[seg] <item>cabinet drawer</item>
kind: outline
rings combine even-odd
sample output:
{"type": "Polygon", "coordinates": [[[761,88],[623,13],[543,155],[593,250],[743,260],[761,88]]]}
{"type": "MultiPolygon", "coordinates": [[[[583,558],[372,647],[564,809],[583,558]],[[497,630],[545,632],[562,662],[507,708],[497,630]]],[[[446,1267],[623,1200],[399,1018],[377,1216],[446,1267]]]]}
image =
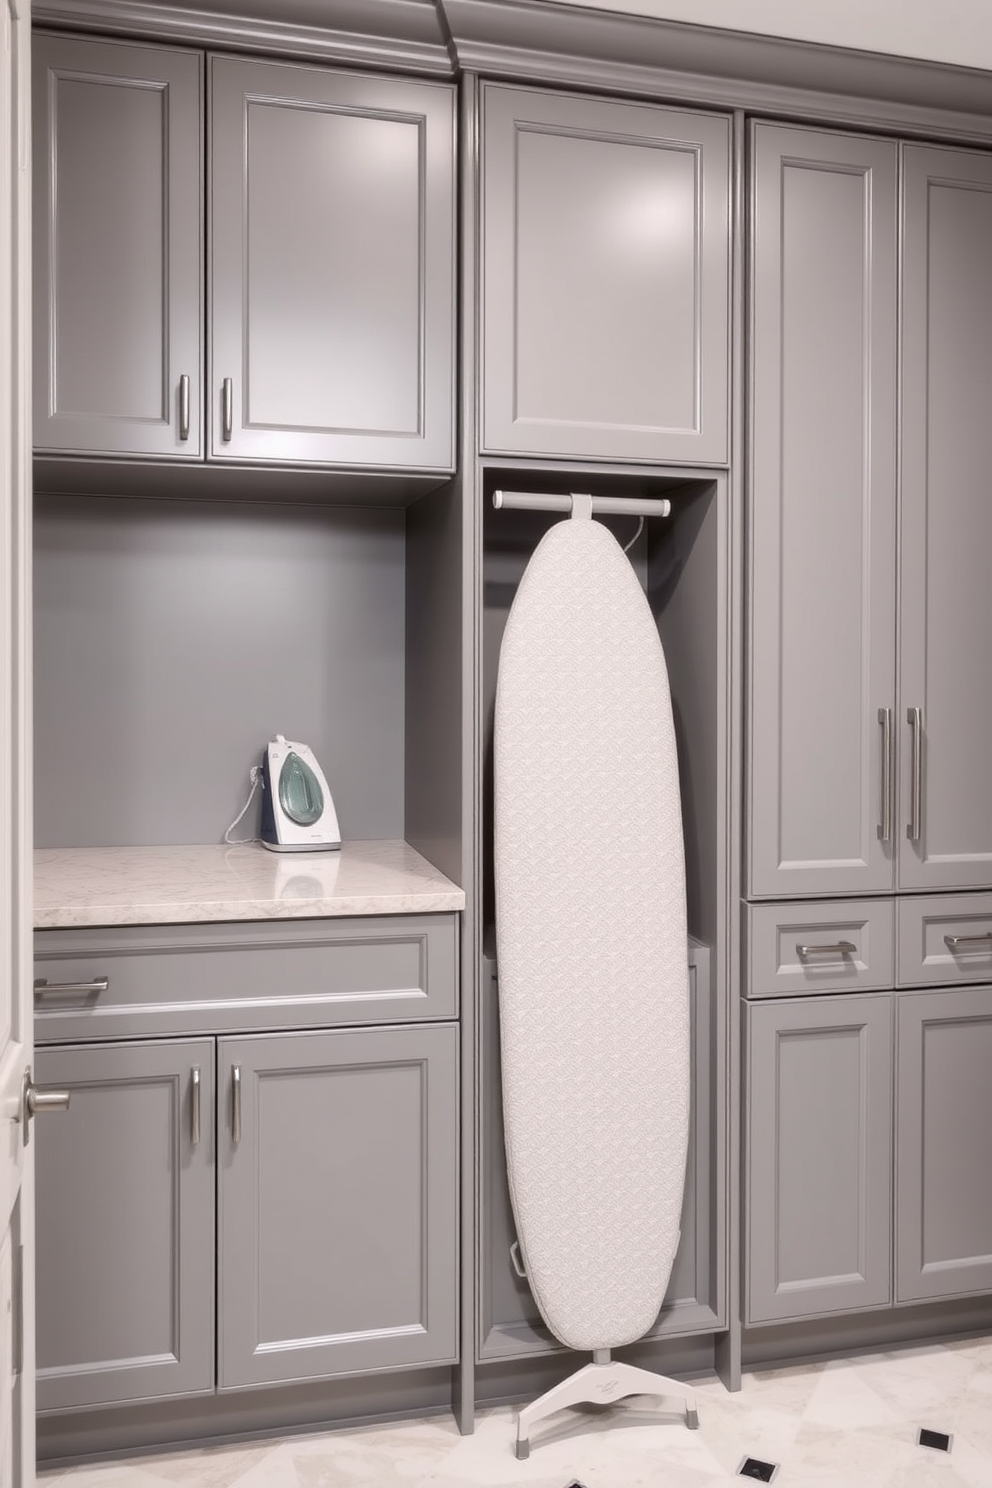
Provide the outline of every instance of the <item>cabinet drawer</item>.
{"type": "Polygon", "coordinates": [[[751,999],[837,991],[862,991],[892,987],[894,963],[893,901],[884,899],[749,905],[746,910],[747,980],[746,995],[751,999]]]}
{"type": "Polygon", "coordinates": [[[905,898],[899,901],[897,915],[897,976],[900,985],[927,985],[992,980],[992,894],[982,893],[905,898]]]}
{"type": "Polygon", "coordinates": [[[35,934],[36,1040],[40,1043],[101,1038],[331,1026],[452,1018],[457,1012],[457,916],[439,914],[422,916],[359,917],[280,924],[273,922],[43,931],[35,934]]]}

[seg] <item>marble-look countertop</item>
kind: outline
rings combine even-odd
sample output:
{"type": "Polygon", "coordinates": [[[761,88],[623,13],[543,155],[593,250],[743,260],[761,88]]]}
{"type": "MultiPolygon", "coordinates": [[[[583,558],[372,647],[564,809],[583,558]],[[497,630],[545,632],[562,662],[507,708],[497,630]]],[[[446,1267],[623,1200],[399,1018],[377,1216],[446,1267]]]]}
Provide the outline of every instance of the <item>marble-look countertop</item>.
{"type": "Polygon", "coordinates": [[[405,841],[377,840],[346,842],[335,852],[282,854],[270,852],[259,844],[39,849],[35,855],[35,927],[40,929],[74,927],[327,917],[456,911],[465,908],[465,894],[405,841]]]}

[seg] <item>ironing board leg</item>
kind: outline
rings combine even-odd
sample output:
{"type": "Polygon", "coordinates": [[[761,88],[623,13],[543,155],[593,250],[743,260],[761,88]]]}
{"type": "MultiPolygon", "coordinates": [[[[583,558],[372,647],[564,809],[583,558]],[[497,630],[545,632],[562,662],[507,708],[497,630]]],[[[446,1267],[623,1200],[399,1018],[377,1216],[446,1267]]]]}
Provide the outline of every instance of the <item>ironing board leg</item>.
{"type": "Polygon", "coordinates": [[[537,1422],[567,1407],[588,1402],[605,1404],[633,1395],[644,1395],[662,1398],[677,1397],[685,1403],[687,1428],[697,1430],[699,1424],[694,1392],[687,1384],[661,1376],[644,1369],[610,1359],[608,1351],[598,1351],[595,1360],[567,1378],[519,1412],[517,1426],[516,1453],[518,1460],[526,1460],[530,1451],[530,1431],[537,1422]]]}

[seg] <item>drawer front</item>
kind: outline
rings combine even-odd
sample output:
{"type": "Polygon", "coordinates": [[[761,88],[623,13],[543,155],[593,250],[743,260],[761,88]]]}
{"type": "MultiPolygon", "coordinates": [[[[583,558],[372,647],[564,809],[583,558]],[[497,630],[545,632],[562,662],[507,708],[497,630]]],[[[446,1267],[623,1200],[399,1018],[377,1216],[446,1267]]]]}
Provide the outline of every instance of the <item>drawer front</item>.
{"type": "Polygon", "coordinates": [[[39,1043],[122,1037],[332,1026],[453,1018],[457,1012],[457,915],[439,915],[354,918],[288,923],[225,924],[44,931],[35,936],[35,1034],[39,1043]]]}
{"type": "Polygon", "coordinates": [[[894,917],[892,900],[882,899],[748,905],[746,911],[747,997],[754,999],[843,991],[883,990],[894,985],[894,917]]]}
{"type": "Polygon", "coordinates": [[[897,976],[900,985],[934,985],[992,980],[992,893],[929,896],[900,899],[897,914],[897,976]]]}

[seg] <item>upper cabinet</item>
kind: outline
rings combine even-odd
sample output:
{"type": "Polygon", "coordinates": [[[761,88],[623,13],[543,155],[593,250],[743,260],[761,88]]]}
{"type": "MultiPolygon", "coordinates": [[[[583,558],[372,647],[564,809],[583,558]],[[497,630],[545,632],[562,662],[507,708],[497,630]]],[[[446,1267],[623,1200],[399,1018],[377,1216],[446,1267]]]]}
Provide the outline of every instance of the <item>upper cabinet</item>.
{"type": "Polygon", "coordinates": [[[992,729],[992,699],[974,665],[976,638],[992,636],[992,591],[985,572],[992,539],[992,506],[981,497],[992,448],[992,156],[968,150],[902,146],[902,218],[897,201],[899,149],[897,142],[759,124],[752,135],[751,399],[749,681],[749,890],[754,897],[982,886],[992,883],[992,812],[984,745],[992,729]],[[901,342],[901,410],[895,400],[901,342]]]}
{"type": "Polygon", "coordinates": [[[46,452],[380,468],[407,471],[446,470],[453,466],[454,201],[454,106],[451,86],[303,66],[208,57],[207,191],[204,199],[202,58],[194,52],[40,35],[35,49],[36,145],[36,448],[46,452]],[[204,260],[203,212],[210,224],[204,260]]]}
{"type": "Polygon", "coordinates": [[[893,833],[886,741],[895,725],[896,287],[897,147],[894,142],[759,124],[752,135],[751,369],[749,698],[750,822],[750,891],[756,895],[883,891],[892,885],[893,833]]]}
{"type": "Polygon", "coordinates": [[[992,585],[989,581],[989,555],[992,551],[992,504],[986,495],[992,460],[992,154],[906,145],[903,154],[903,271],[901,545],[900,750],[902,818],[909,830],[901,834],[899,876],[902,888],[992,886],[992,792],[989,788],[988,742],[992,735],[992,691],[988,684],[988,650],[992,636],[992,585]]]}
{"type": "Polygon", "coordinates": [[[730,194],[730,121],[722,116],[488,84],[483,89],[482,445],[486,451],[615,460],[721,465],[728,457],[730,194]]]}
{"type": "Polygon", "coordinates": [[[454,283],[453,98],[448,86],[217,57],[210,59],[210,304],[211,386],[209,453],[218,458],[389,466],[405,469],[451,466],[453,458],[452,361],[454,283]]]}
{"type": "Polygon", "coordinates": [[[34,441],[38,450],[83,454],[146,455],[193,459],[203,456],[202,416],[204,343],[202,229],[203,208],[202,61],[194,52],[37,34],[34,38],[34,441]]]}

